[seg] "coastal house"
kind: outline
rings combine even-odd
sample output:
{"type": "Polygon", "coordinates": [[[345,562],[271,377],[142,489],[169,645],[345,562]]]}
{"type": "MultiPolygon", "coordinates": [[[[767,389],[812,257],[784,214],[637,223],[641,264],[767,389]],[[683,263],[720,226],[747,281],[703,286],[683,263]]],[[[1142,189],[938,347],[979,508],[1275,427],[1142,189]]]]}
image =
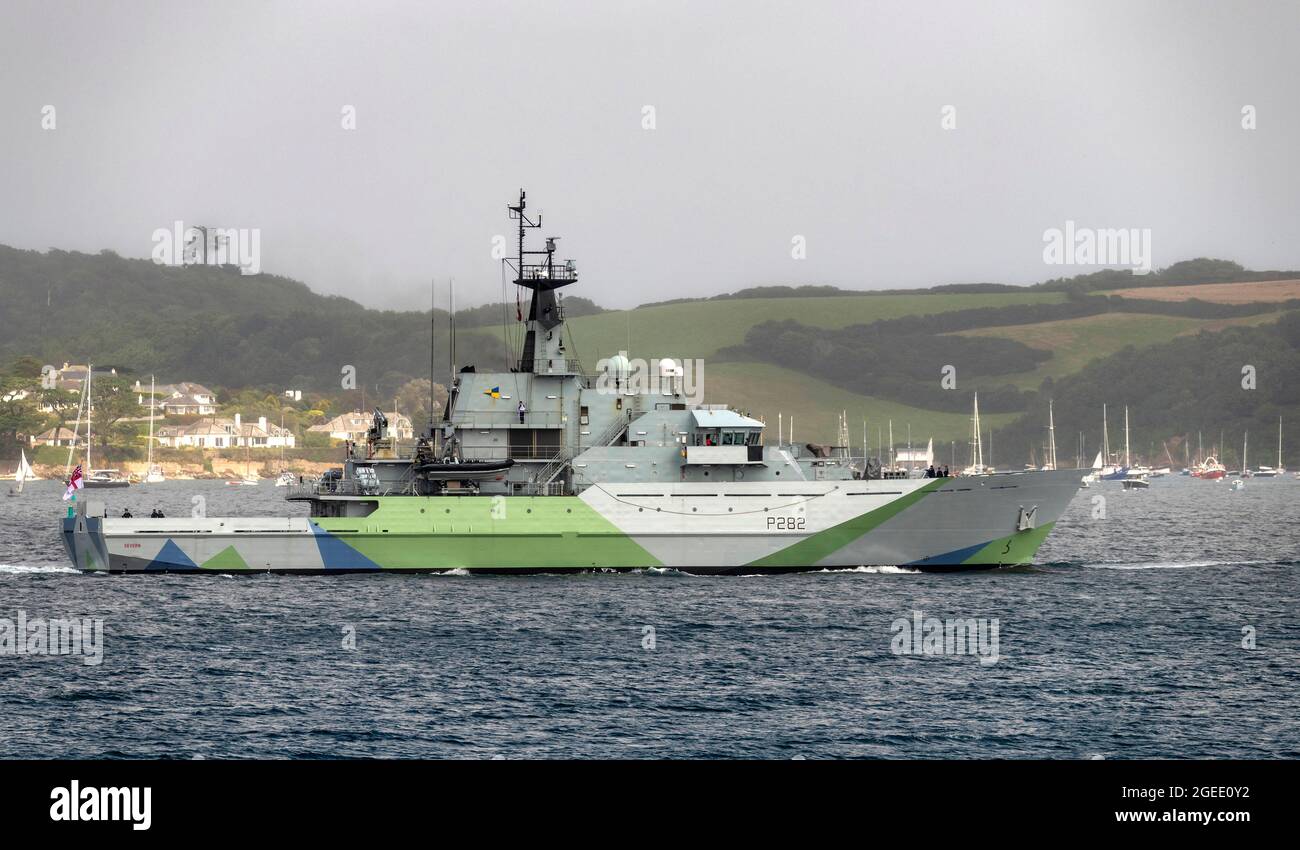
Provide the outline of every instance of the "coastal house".
{"type": "MultiPolygon", "coordinates": [[[[212,416],[217,412],[217,404],[215,394],[203,385],[193,382],[180,382],[157,386],[154,391],[158,409],[163,415],[189,415],[212,416]]],[[[140,404],[147,407],[147,389],[142,383],[137,381],[136,389],[140,404]]]]}
{"type": "Polygon", "coordinates": [[[78,406],[87,371],[85,366],[72,365],[65,362],[62,369],[50,367],[53,373],[52,385],[47,385],[44,371],[41,378],[34,378],[31,386],[18,389],[4,395],[0,401],[7,402],[21,401],[35,396],[38,409],[47,414],[69,409],[74,409],[78,406]]]}
{"type": "MultiPolygon", "coordinates": [[[[339,415],[324,423],[310,427],[307,431],[315,433],[326,433],[333,440],[361,442],[365,440],[367,432],[373,423],[373,415],[358,410],[339,415]]],[[[389,433],[399,441],[408,441],[414,439],[414,430],[410,418],[397,412],[385,412],[389,425],[389,433]]]]}
{"type": "Polygon", "coordinates": [[[223,449],[247,446],[251,448],[295,448],[296,438],[292,431],[267,422],[266,417],[259,417],[256,423],[242,421],[241,415],[237,413],[233,418],[205,418],[187,425],[166,425],[156,430],[156,437],[160,445],[171,448],[223,449]]]}
{"type": "Polygon", "coordinates": [[[54,382],[56,388],[71,392],[81,393],[90,368],[86,364],[71,364],[65,361],[60,369],[55,369],[54,382]]]}
{"type": "MultiPolygon", "coordinates": [[[[29,442],[33,447],[46,446],[71,446],[74,441],[74,430],[60,426],[29,437],[29,442]]],[[[84,441],[84,432],[81,439],[84,441]]]]}

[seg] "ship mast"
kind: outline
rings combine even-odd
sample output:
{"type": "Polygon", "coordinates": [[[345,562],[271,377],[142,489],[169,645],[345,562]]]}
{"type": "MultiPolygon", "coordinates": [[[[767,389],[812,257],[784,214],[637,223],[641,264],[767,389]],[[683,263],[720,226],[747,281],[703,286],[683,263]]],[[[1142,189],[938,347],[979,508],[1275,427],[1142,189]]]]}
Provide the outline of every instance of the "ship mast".
{"type": "Polygon", "coordinates": [[[525,246],[525,233],[527,229],[539,229],[542,225],[542,216],[538,214],[535,222],[526,215],[526,194],[521,188],[518,204],[509,206],[510,218],[518,221],[517,254],[513,267],[516,274],[514,284],[532,290],[526,325],[526,338],[517,367],[519,372],[536,372],[539,361],[546,361],[542,368],[547,371],[567,371],[566,356],[562,338],[553,331],[563,323],[563,316],[554,290],[577,282],[577,273],[573,260],[568,260],[557,266],[554,259],[557,237],[546,237],[544,251],[528,251],[525,246]],[[528,258],[541,258],[536,262],[528,262],[528,258]]]}

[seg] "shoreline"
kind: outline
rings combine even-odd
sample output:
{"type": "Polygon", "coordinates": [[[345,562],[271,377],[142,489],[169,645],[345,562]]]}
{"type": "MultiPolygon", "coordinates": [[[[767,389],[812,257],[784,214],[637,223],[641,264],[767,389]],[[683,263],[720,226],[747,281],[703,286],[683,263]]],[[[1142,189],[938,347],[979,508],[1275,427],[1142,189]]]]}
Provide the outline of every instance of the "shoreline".
{"type": "MultiPolygon", "coordinates": [[[[167,462],[157,462],[167,480],[235,480],[243,478],[246,471],[260,478],[275,479],[282,469],[309,479],[317,477],[327,470],[341,465],[336,463],[294,460],[286,460],[282,467],[278,460],[246,464],[242,461],[211,459],[210,470],[203,464],[167,462]]],[[[116,469],[127,475],[142,477],[148,472],[148,464],[143,461],[129,461],[115,464],[111,462],[101,465],[97,464],[95,469],[116,469]]],[[[66,481],[66,474],[63,465],[33,464],[33,469],[40,480],[66,481]]]]}

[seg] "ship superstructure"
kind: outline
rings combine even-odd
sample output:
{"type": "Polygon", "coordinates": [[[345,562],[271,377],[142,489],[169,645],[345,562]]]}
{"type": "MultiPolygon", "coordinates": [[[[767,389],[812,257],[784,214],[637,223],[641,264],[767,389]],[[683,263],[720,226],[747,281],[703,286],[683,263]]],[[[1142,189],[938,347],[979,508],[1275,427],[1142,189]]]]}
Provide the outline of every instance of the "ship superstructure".
{"type": "Polygon", "coordinates": [[[956,569],[1028,563],[1079,487],[1078,471],[1035,471],[942,478],[889,477],[874,458],[857,467],[828,447],[766,441],[765,423],[727,406],[699,403],[688,393],[680,363],[669,360],[635,366],[624,353],[602,360],[595,372],[584,371],[568,335],[560,290],[577,282],[576,263],[557,260],[554,236],[539,250],[527,250],[526,233],[542,224],[529,216],[524,192],[508,211],[519,228],[513,282],[530,293],[517,359],[507,372],[486,372],[467,365],[454,372],[441,421],[432,422],[414,447],[398,446],[379,410],[364,444],[349,444],[343,467],[309,484],[288,487],[287,498],[309,503],[310,517],[187,519],[115,519],[92,501],[64,521],[64,539],[79,569],[119,571],[284,571],[449,570],[516,571],[669,567],[702,572],[745,572],[893,565],[956,569]]]}

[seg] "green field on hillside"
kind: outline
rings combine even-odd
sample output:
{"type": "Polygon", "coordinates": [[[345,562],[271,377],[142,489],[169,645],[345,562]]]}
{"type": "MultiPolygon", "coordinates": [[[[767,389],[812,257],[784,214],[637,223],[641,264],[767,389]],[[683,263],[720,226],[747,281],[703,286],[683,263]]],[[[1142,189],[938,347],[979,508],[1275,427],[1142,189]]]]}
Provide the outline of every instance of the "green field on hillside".
{"type": "MultiPolygon", "coordinates": [[[[959,460],[970,436],[969,415],[929,411],[890,401],[859,395],[795,371],[764,363],[728,362],[705,366],[703,389],[706,403],[726,403],[766,421],[770,432],[765,436],[772,441],[776,438],[779,412],[784,418],[787,440],[789,417],[795,417],[795,436],[799,442],[836,443],[839,413],[844,410],[848,414],[850,437],[854,447],[862,444],[862,418],[868,419],[868,439],[873,449],[877,443],[877,426],[886,430],[888,420],[893,419],[895,445],[903,445],[907,438],[907,426],[911,425],[914,445],[921,448],[930,436],[936,440],[936,452],[947,463],[949,441],[956,441],[959,460]]],[[[984,428],[997,428],[1014,420],[1018,413],[981,416],[984,428]]]]}
{"type": "Polygon", "coordinates": [[[792,318],[808,325],[833,328],[912,315],[925,315],[968,309],[1030,303],[1058,303],[1064,300],[1064,293],[1027,291],[1022,292],[967,294],[872,295],[836,297],[727,299],[666,305],[630,311],[614,311],[569,320],[570,338],[588,370],[594,371],[598,360],[625,350],[633,357],[682,358],[709,357],[721,348],[743,342],[748,328],[765,321],[792,318]]]}
{"type": "Polygon", "coordinates": [[[1230,319],[1206,319],[1146,314],[1109,313],[1075,319],[961,331],[957,335],[997,337],[1015,340],[1053,353],[1053,358],[1033,371],[1010,375],[998,380],[1025,389],[1036,389],[1045,377],[1059,378],[1078,371],[1093,360],[1109,356],[1129,346],[1140,348],[1166,342],[1180,335],[1238,325],[1257,325],[1276,322],[1281,313],[1270,313],[1230,319]]]}
{"type": "MultiPolygon", "coordinates": [[[[800,372],[761,362],[711,362],[708,358],[723,347],[743,342],[747,329],[765,320],[789,318],[818,327],[836,328],[883,319],[1025,303],[1060,303],[1065,295],[1053,292],[888,295],[784,299],[725,299],[610,312],[570,320],[571,338],[587,369],[594,370],[599,359],[627,349],[632,357],[705,357],[705,401],[734,405],[768,421],[774,438],[778,412],[796,417],[796,435],[801,442],[834,443],[837,436],[837,415],[848,410],[852,440],[860,445],[863,416],[869,420],[869,440],[875,446],[876,425],[894,419],[896,445],[905,442],[907,424],[911,424],[915,444],[934,436],[937,445],[957,441],[959,449],[969,439],[969,414],[936,412],[854,393],[800,372]]],[[[1022,389],[1036,389],[1044,378],[1072,375],[1093,360],[1107,357],[1129,346],[1143,347],[1166,342],[1180,335],[1238,325],[1258,325],[1278,320],[1277,313],[1229,319],[1201,319],[1175,316],[1115,313],[1067,320],[960,331],[963,335],[1009,338],[1053,353],[1052,359],[1030,372],[990,379],[990,384],[1013,384],[1022,389]]],[[[996,429],[1016,419],[1016,414],[984,415],[985,426],[996,429]]]]}

